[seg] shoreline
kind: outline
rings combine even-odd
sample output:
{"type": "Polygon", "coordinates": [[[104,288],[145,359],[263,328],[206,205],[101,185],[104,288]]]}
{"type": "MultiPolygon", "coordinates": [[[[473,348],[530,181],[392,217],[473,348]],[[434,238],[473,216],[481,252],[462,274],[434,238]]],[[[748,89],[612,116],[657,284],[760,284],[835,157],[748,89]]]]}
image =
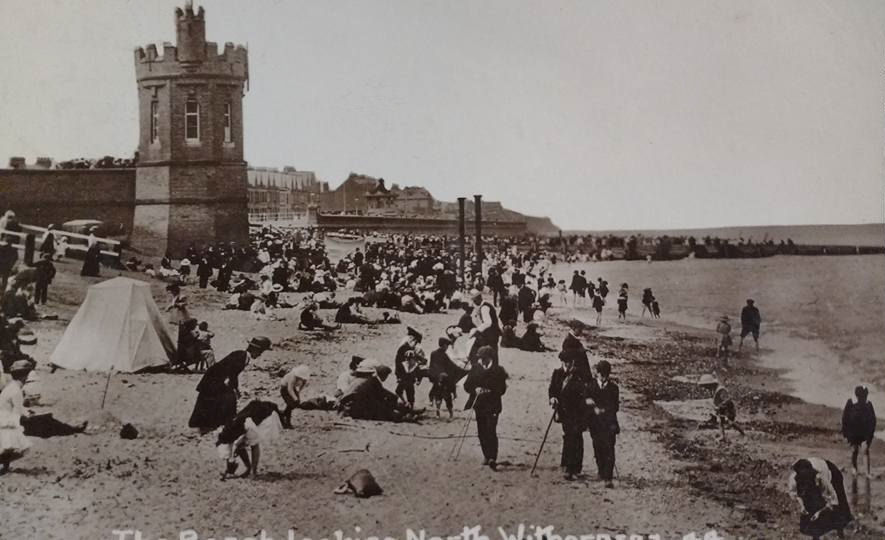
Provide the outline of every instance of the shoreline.
{"type": "MultiPolygon", "coordinates": [[[[882,467],[873,467],[873,478],[866,488],[864,479],[855,483],[847,467],[851,451],[840,435],[841,408],[809,402],[796,395],[789,369],[767,359],[772,351],[731,357],[728,371],[716,368],[714,331],[664,320],[634,320],[592,330],[591,343],[597,343],[594,351],[611,360],[622,360],[622,384],[643,396],[649,407],[649,415],[660,419],[658,436],[674,458],[690,462],[683,470],[692,489],[712,500],[726,505],[742,515],[739,537],[767,537],[774,526],[779,535],[798,535],[798,514],[785,489],[785,481],[791,461],[807,455],[816,455],[836,462],[845,473],[846,487],[856,520],[851,526],[852,538],[880,538],[885,531],[885,526],[874,517],[882,505],[873,506],[869,493],[882,488],[882,467]],[[712,411],[712,401],[707,393],[688,381],[703,373],[712,373],[728,387],[738,407],[738,421],[747,433],[746,437],[729,430],[727,441],[719,443],[717,429],[701,429],[698,415],[712,411]],[[638,334],[656,333],[656,338],[641,337],[632,341],[624,337],[624,326],[638,328],[638,334]],[[858,484],[867,491],[866,500],[858,496],[858,484]],[[622,340],[627,347],[612,346],[622,340]]],[[[878,439],[870,452],[874,456],[885,446],[878,439]]],[[[574,329],[582,327],[573,320],[559,322],[574,329]]]]}

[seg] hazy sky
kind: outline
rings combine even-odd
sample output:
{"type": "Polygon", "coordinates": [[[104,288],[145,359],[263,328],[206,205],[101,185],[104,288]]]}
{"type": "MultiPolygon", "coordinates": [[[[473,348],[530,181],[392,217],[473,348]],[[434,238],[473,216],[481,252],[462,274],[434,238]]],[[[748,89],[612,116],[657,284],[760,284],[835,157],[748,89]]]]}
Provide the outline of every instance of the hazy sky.
{"type": "MultiPolygon", "coordinates": [[[[522,212],[550,216],[564,228],[650,228],[764,224],[851,223],[883,221],[885,117],[885,3],[879,0],[823,1],[816,0],[520,1],[195,1],[207,10],[207,39],[249,44],[252,88],[245,98],[246,158],[253,166],[290,166],[315,172],[334,187],[352,170],[407,185],[424,185],[443,200],[479,193],[522,212]]],[[[175,40],[173,10],[181,1],[0,0],[2,75],[0,79],[0,160],[13,155],[56,157],[131,155],[137,144],[136,97],[132,51],[136,45],[175,40]]]]}

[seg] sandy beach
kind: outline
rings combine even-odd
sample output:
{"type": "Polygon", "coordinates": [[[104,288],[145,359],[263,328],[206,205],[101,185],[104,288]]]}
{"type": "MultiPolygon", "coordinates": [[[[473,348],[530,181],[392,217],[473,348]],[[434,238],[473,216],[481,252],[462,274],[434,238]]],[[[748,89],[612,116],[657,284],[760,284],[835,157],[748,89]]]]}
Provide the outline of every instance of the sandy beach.
{"type": "MultiPolygon", "coordinates": [[[[45,311],[59,314],[59,320],[31,323],[40,341],[26,351],[42,363],[25,389],[32,412],[51,412],[64,421],[90,420],[86,435],[34,440],[33,449],[0,482],[1,518],[11,538],[114,538],[113,530],[139,529],[146,539],[178,537],[181,531],[193,529],[202,537],[251,537],[263,530],[273,538],[285,538],[290,529],[299,537],[332,538],[337,530],[350,537],[387,536],[405,539],[408,529],[446,536],[478,525],[490,539],[524,525],[528,536],[538,527],[554,526],[553,534],[658,534],[668,539],[715,530],[727,538],[798,538],[797,510],[784,489],[788,466],[796,458],[815,454],[847,467],[850,452],[838,432],[840,413],[831,403],[811,404],[795,396],[801,389],[779,359],[796,353],[781,348],[796,342],[837,352],[837,363],[879,380],[858,357],[882,335],[869,336],[867,327],[857,323],[882,306],[856,305],[840,291],[838,296],[854,309],[820,299],[826,313],[841,313],[828,327],[833,334],[801,335],[801,321],[819,319],[820,312],[790,309],[790,302],[812,290],[806,281],[796,293],[802,271],[850,289],[849,271],[866,277],[860,290],[870,287],[868,270],[880,263],[879,257],[837,258],[829,275],[824,270],[835,258],[818,257],[815,270],[794,257],[759,261],[683,261],[671,263],[610,263],[585,265],[589,276],[632,284],[631,311],[627,323],[616,323],[614,307],[607,306],[602,329],[590,328],[588,310],[554,306],[543,326],[545,343],[557,348],[571,326],[592,352],[591,364],[609,358],[622,388],[616,488],[607,490],[596,477],[589,435],[585,441],[585,479],[563,482],[558,470],[562,430],[554,424],[534,478],[528,474],[550,416],[546,393],[550,372],[559,364],[555,354],[502,349],[502,364],[511,375],[500,422],[501,466],[497,474],[480,466],[482,458],[473,426],[457,461],[449,458],[468,415],[458,410],[454,421],[430,415],[418,425],[350,420],[331,412],[295,411],[292,429],[262,452],[261,474],[254,480],[220,480],[223,464],[214,451],[212,435],[200,437],[187,427],[199,374],[113,374],[104,410],[99,409],[106,380],[105,374],[48,370],[45,362],[85,294],[86,285],[101,280],[77,277],[75,264],[62,264],[45,311]],[[710,406],[708,396],[688,380],[715,367],[712,325],[698,324],[717,312],[735,313],[749,295],[755,296],[765,319],[762,353],[739,355],[730,371],[717,373],[735,397],[746,436],[731,432],[727,441],[718,441],[714,430],[697,428],[710,406]],[[364,500],[332,494],[332,490],[359,468],[369,468],[384,489],[385,495],[364,500]],[[665,312],[661,320],[640,319],[638,295],[644,286],[653,286],[665,312]],[[779,295],[748,289],[741,281],[751,272],[764,273],[779,295]],[[842,333],[840,324],[855,330],[861,349],[841,347],[826,337],[842,333]],[[118,429],[129,421],[141,432],[137,440],[121,440],[118,429]]],[[[297,310],[280,310],[285,321],[255,321],[245,312],[221,311],[222,294],[187,288],[194,314],[211,325],[217,354],[226,354],[254,334],[270,336],[275,348],[250,365],[241,378],[241,405],[253,398],[277,399],[279,371],[304,362],[314,373],[305,395],[331,394],[352,353],[391,363],[405,325],[349,326],[326,337],[297,331],[297,310]]],[[[874,480],[849,488],[856,521],[850,538],[879,538],[884,532],[871,494],[883,490],[882,468],[875,460],[882,447],[874,445],[874,480]]],[[[427,350],[456,315],[403,315],[403,321],[424,333],[427,350]]],[[[155,299],[164,306],[164,283],[152,281],[155,299]]],[[[426,381],[418,389],[418,407],[428,406],[426,381]]],[[[563,265],[554,274],[564,279],[571,271],[563,265]]],[[[851,387],[839,389],[842,404],[851,387]]],[[[833,360],[821,355],[821,365],[833,360]]]]}

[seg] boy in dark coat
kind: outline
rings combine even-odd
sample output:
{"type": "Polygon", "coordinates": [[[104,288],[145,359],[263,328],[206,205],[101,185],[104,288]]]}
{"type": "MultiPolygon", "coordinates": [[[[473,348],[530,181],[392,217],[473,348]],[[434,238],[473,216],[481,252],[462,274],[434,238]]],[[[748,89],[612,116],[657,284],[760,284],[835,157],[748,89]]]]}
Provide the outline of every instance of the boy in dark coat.
{"type": "Polygon", "coordinates": [[[48,293],[48,286],[52,281],[56,274],[56,270],[52,262],[52,255],[48,253],[44,253],[40,261],[35,264],[36,275],[35,280],[35,291],[34,298],[36,304],[46,304],[48,293]]]}
{"type": "Polygon", "coordinates": [[[596,365],[597,377],[591,381],[588,391],[588,404],[591,408],[589,412],[589,425],[599,477],[604,480],[607,488],[613,487],[613,472],[615,464],[615,447],[616,437],[620,430],[617,415],[619,408],[619,386],[610,378],[611,368],[609,362],[602,360],[596,365]]]}
{"type": "Polygon", "coordinates": [[[431,352],[428,371],[428,377],[432,383],[429,396],[437,411],[437,417],[440,413],[440,405],[444,402],[451,418],[453,414],[453,399],[456,394],[456,382],[465,376],[466,371],[456,365],[447,354],[448,347],[452,344],[449,339],[442,337],[438,341],[439,348],[431,352]]]}

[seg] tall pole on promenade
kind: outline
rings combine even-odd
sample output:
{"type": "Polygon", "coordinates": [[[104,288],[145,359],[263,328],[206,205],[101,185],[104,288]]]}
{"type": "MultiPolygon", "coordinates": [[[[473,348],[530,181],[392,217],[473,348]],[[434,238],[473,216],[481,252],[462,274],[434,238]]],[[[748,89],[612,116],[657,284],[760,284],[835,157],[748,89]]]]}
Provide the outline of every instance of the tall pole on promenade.
{"type": "Polygon", "coordinates": [[[466,254],[465,245],[466,241],[465,222],[465,205],[466,197],[458,197],[459,215],[459,234],[460,276],[462,285],[462,289],[465,285],[464,281],[465,279],[465,258],[466,254]]]}
{"type": "Polygon", "coordinates": [[[477,272],[481,274],[482,270],[483,255],[482,246],[482,228],[481,224],[482,220],[482,195],[474,195],[475,213],[475,252],[476,256],[477,272]]]}

